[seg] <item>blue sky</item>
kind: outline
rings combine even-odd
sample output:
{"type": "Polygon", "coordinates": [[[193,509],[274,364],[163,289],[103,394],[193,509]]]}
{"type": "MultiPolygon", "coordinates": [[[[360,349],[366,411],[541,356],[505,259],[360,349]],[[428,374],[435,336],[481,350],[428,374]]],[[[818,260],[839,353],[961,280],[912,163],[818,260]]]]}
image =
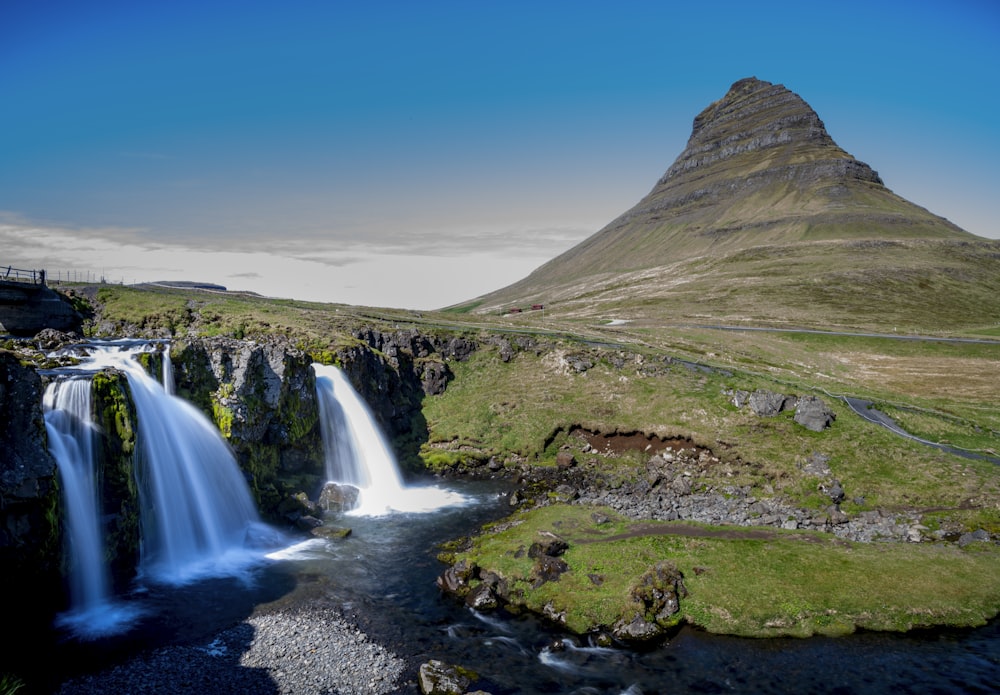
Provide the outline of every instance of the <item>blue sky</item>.
{"type": "Polygon", "coordinates": [[[695,114],[749,75],[787,86],[814,107],[839,145],[874,168],[893,191],[981,236],[1000,238],[1000,4],[992,0],[827,3],[749,2],[304,2],[147,2],[2,0],[0,18],[0,263],[91,273],[116,281],[192,279],[301,299],[426,309],[453,304],[508,284],[590,235],[644,196],[685,146],[695,114]]]}

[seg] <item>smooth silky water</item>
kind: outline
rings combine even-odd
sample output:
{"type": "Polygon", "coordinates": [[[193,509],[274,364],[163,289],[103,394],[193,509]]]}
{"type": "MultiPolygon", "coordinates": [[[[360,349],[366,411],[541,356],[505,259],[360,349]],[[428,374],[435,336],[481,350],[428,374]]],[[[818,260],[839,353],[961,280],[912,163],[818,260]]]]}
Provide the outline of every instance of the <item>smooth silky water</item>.
{"type": "Polygon", "coordinates": [[[330,523],[352,527],[352,535],[342,540],[312,541],[282,555],[296,578],[296,589],[278,599],[276,606],[330,600],[372,637],[416,664],[435,658],[464,666],[481,674],[481,688],[492,693],[762,693],[925,693],[996,692],[1000,670],[1000,630],[995,622],[984,629],[964,631],[938,630],[909,635],[861,634],[840,638],[779,639],[754,640],[713,636],[686,627],[662,644],[646,651],[596,647],[530,617],[472,611],[455,598],[441,593],[434,580],[447,567],[436,559],[439,543],[474,532],[479,525],[509,512],[502,486],[488,483],[449,483],[473,502],[469,506],[422,514],[393,514],[376,517],[345,517],[330,523]]]}

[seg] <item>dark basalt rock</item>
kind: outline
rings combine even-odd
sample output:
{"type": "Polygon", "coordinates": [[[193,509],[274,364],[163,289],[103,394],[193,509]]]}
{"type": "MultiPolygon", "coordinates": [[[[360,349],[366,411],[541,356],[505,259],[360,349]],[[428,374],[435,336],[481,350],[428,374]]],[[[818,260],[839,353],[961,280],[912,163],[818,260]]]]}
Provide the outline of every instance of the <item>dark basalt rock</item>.
{"type": "Polygon", "coordinates": [[[786,395],[765,390],[758,390],[749,395],[748,401],[749,406],[756,415],[763,417],[773,417],[789,407],[790,397],[786,395]]]}
{"type": "Polygon", "coordinates": [[[324,485],[317,504],[324,512],[340,513],[350,511],[357,506],[360,490],[353,485],[329,482],[324,485]]]}
{"type": "Polygon", "coordinates": [[[820,398],[813,396],[807,396],[800,399],[795,407],[794,421],[811,431],[820,432],[831,426],[836,416],[820,398]]]}
{"type": "Polygon", "coordinates": [[[612,628],[612,635],[621,641],[633,643],[650,641],[659,638],[678,622],[680,606],[680,599],[688,596],[681,572],[670,561],[660,561],[641,576],[631,591],[631,597],[637,607],[631,618],[622,618],[612,628]]]}
{"type": "Polygon", "coordinates": [[[464,695],[471,684],[478,676],[473,671],[437,660],[431,660],[422,664],[419,669],[418,680],[420,691],[423,695],[464,695]]]}

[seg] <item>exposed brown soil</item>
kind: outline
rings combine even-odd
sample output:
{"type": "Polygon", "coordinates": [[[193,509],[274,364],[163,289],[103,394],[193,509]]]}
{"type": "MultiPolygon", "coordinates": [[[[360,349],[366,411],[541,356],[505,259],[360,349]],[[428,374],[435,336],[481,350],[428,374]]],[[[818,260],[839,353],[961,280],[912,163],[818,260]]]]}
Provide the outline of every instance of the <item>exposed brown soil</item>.
{"type": "Polygon", "coordinates": [[[628,452],[637,451],[654,455],[665,451],[684,452],[690,456],[696,456],[704,449],[693,444],[690,440],[683,438],[662,438],[658,436],[641,432],[619,432],[609,433],[595,432],[579,427],[575,427],[570,430],[570,435],[586,441],[594,450],[607,455],[621,455],[628,452]]]}

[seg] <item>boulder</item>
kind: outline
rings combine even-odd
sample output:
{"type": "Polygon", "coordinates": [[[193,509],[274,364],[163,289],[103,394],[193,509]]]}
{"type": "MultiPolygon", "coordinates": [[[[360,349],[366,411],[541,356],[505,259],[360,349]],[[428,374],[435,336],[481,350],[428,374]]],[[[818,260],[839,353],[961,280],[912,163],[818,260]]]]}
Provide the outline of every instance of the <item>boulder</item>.
{"type": "Polygon", "coordinates": [[[569,570],[568,564],[560,558],[544,555],[536,558],[529,577],[532,582],[532,586],[536,588],[549,581],[558,581],[561,575],[569,570]]]}
{"type": "Polygon", "coordinates": [[[346,538],[351,535],[352,529],[348,527],[343,527],[322,525],[312,528],[309,532],[314,536],[329,539],[341,539],[346,538]]]}
{"type": "Polygon", "coordinates": [[[988,542],[990,539],[990,534],[982,528],[974,532],[962,534],[957,542],[961,548],[976,542],[988,542]]]}
{"type": "Polygon", "coordinates": [[[786,395],[761,389],[758,389],[750,395],[747,401],[752,411],[757,415],[763,417],[772,417],[777,415],[788,407],[790,397],[786,395]]]}
{"type": "Polygon", "coordinates": [[[360,491],[357,487],[347,484],[328,482],[322,489],[317,505],[326,512],[340,513],[349,511],[357,506],[360,491]]]}
{"type": "Polygon", "coordinates": [[[422,664],[419,669],[418,676],[420,691],[423,695],[463,695],[470,685],[479,676],[473,672],[459,666],[448,664],[439,660],[431,660],[422,664]]]}
{"type": "Polygon", "coordinates": [[[798,400],[795,408],[794,421],[800,425],[812,431],[821,432],[832,424],[836,417],[823,400],[814,396],[806,396],[798,400]]]}
{"type": "Polygon", "coordinates": [[[561,470],[567,470],[574,467],[577,463],[572,452],[567,450],[560,450],[556,456],[556,466],[561,470]]]}
{"type": "Polygon", "coordinates": [[[539,532],[539,539],[531,544],[528,551],[528,556],[532,558],[536,558],[544,556],[557,557],[567,550],[569,546],[565,540],[553,534],[546,532],[539,532]]]}
{"type": "Polygon", "coordinates": [[[437,578],[436,583],[439,588],[450,593],[459,594],[464,592],[468,589],[469,581],[475,577],[478,572],[478,566],[468,564],[464,558],[447,569],[437,578]]]}
{"type": "Polygon", "coordinates": [[[478,611],[483,611],[496,609],[500,603],[493,586],[484,581],[474,588],[467,594],[465,602],[470,607],[478,611]]]}
{"type": "Polygon", "coordinates": [[[449,382],[453,377],[451,370],[446,364],[436,361],[427,361],[422,364],[421,383],[423,392],[428,396],[439,395],[445,391],[449,382]]]}
{"type": "Polygon", "coordinates": [[[641,613],[636,612],[631,620],[623,618],[612,627],[612,636],[620,641],[629,643],[646,642],[662,636],[664,632],[663,628],[653,622],[646,620],[641,613]]]}

